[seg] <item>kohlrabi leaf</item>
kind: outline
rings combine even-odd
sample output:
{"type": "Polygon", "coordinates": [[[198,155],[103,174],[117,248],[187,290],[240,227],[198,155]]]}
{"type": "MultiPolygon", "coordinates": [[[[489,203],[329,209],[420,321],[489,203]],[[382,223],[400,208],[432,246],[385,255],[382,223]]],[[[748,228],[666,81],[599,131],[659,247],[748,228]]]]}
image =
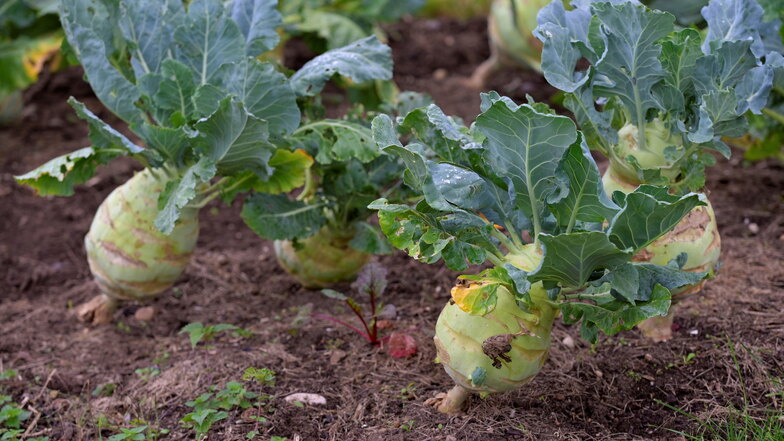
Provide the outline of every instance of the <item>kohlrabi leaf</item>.
{"type": "Polygon", "coordinates": [[[129,124],[139,124],[143,121],[141,113],[135,104],[141,95],[137,87],[112,65],[110,57],[117,50],[112,45],[114,29],[117,24],[118,13],[115,4],[106,5],[101,0],[63,0],[61,6],[61,22],[71,47],[75,52],[96,95],[106,107],[129,124]]]}
{"type": "Polygon", "coordinates": [[[654,85],[666,76],[659,58],[661,47],[655,43],[669,34],[674,28],[674,17],[668,13],[651,10],[628,2],[623,4],[593,3],[594,18],[602,25],[591,27],[589,32],[593,33],[593,38],[600,40],[606,45],[606,53],[594,64],[598,74],[606,79],[596,83],[595,90],[598,96],[617,97],[629,111],[632,123],[639,127],[645,124],[648,110],[660,107],[652,92],[654,85]]]}
{"type": "Polygon", "coordinates": [[[644,185],[624,197],[620,212],[611,220],[607,233],[611,241],[622,250],[628,250],[634,253],[645,247],[670,230],[691,210],[698,205],[704,205],[699,195],[692,193],[676,199],[667,198],[658,192],[667,189],[644,185]]]}
{"type": "Polygon", "coordinates": [[[592,88],[588,85],[584,85],[575,90],[574,93],[568,94],[564,97],[564,106],[574,114],[584,136],[589,144],[604,154],[608,153],[612,145],[616,144],[618,140],[618,136],[617,131],[612,128],[611,122],[612,116],[611,112],[598,112],[595,105],[595,99],[592,88]]]}
{"type": "Polygon", "coordinates": [[[587,80],[587,75],[583,73],[575,75],[575,69],[578,61],[584,56],[589,56],[594,62],[592,54],[583,54],[574,42],[582,42],[584,48],[588,48],[588,30],[591,17],[589,10],[578,7],[568,11],[564,7],[563,2],[553,1],[539,11],[537,18],[538,26],[534,31],[534,35],[545,43],[542,50],[542,70],[548,82],[558,88],[568,92],[573,92],[583,85],[587,80]]]}
{"type": "Polygon", "coordinates": [[[226,74],[222,76],[222,88],[237,96],[238,100],[242,101],[247,111],[255,116],[268,122],[271,134],[278,135],[289,134],[299,126],[301,117],[294,92],[291,88],[286,77],[275,69],[274,65],[270,63],[263,63],[254,59],[248,59],[239,63],[225,66],[226,74]]]}
{"type": "Polygon", "coordinates": [[[321,164],[329,164],[336,161],[341,162],[356,159],[363,162],[367,162],[376,158],[380,153],[377,145],[374,141],[371,130],[367,127],[347,120],[324,119],[304,125],[295,132],[296,137],[305,139],[313,143],[315,147],[314,155],[317,162],[321,164]]]}
{"type": "Polygon", "coordinates": [[[445,114],[436,104],[431,104],[426,107],[413,110],[406,115],[401,124],[407,131],[412,131],[418,140],[429,147],[440,160],[457,164],[466,164],[470,162],[468,150],[478,149],[481,145],[463,131],[463,127],[445,114]]]}
{"type": "Polygon", "coordinates": [[[183,24],[174,30],[174,38],[175,44],[172,49],[176,59],[191,69],[194,74],[194,80],[197,85],[213,84],[220,80],[217,75],[224,64],[243,62],[246,56],[246,41],[238,26],[228,15],[223,3],[219,0],[194,0],[188,6],[187,14],[183,24]]]}
{"type": "Polygon", "coordinates": [[[151,99],[155,107],[156,119],[165,124],[170,123],[172,113],[177,112],[185,119],[191,119],[194,113],[194,106],[193,97],[196,91],[196,86],[193,73],[189,67],[176,60],[170,58],[161,62],[160,75],[156,90],[148,90],[147,93],[152,93],[151,99]]]}
{"type": "Polygon", "coordinates": [[[131,55],[131,62],[135,74],[138,78],[145,74],[159,72],[162,62],[167,58],[173,42],[170,30],[178,23],[182,23],[185,13],[182,0],[138,0],[121,2],[120,7],[119,26],[124,38],[129,44],[131,55]]]}
{"type": "Polygon", "coordinates": [[[366,31],[360,27],[357,23],[347,16],[334,12],[311,9],[304,9],[302,21],[296,25],[299,32],[314,33],[326,40],[328,49],[335,49],[349,44],[368,35],[366,31]]]}
{"type": "Polygon", "coordinates": [[[648,263],[638,262],[634,262],[627,264],[637,272],[639,283],[638,288],[634,297],[635,300],[648,301],[651,297],[656,285],[660,285],[671,291],[687,286],[699,284],[708,274],[708,272],[697,272],[685,271],[681,269],[676,265],[656,265],[648,263]]]}
{"type": "Polygon", "coordinates": [[[539,237],[544,250],[544,257],[539,268],[528,276],[529,281],[549,281],[558,282],[560,286],[572,288],[580,288],[585,284],[594,271],[606,269],[611,270],[625,263],[631,258],[631,254],[616,247],[603,232],[578,232],[553,236],[542,233],[539,237]]]}
{"type": "Polygon", "coordinates": [[[728,41],[735,41],[748,40],[752,41],[752,50],[757,58],[765,55],[764,46],[760,38],[759,30],[763,22],[764,10],[755,0],[712,0],[707,6],[702,9],[702,14],[708,25],[706,37],[702,45],[703,52],[710,53],[717,47],[728,41]]]}
{"type": "Polygon", "coordinates": [[[187,153],[191,147],[188,135],[183,128],[173,128],[161,126],[154,126],[145,123],[138,131],[140,136],[144,139],[150,149],[155,151],[162,159],[166,163],[179,167],[183,165],[187,153]]]}
{"type": "Polygon", "coordinates": [[[208,157],[204,157],[198,162],[185,170],[181,178],[174,181],[170,181],[160,196],[158,203],[160,210],[154,222],[155,227],[163,233],[168,235],[172,232],[183,209],[192,201],[197,197],[197,187],[210,181],[215,175],[217,171],[214,163],[208,157]]]}
{"type": "Polygon", "coordinates": [[[246,56],[255,57],[276,47],[281,39],[276,30],[282,25],[282,17],[276,8],[278,0],[232,0],[230,16],[237,24],[245,38],[246,44],[246,56]]]}
{"type": "Polygon", "coordinates": [[[268,129],[267,122],[247,113],[243,105],[233,99],[227,98],[221,102],[218,110],[209,117],[198,122],[195,126],[201,135],[194,141],[200,152],[211,160],[222,174],[229,175],[248,170],[253,172],[262,179],[266,179],[273,172],[269,162],[276,148],[268,140],[268,129]]]}
{"type": "Polygon", "coordinates": [[[119,149],[121,154],[143,154],[144,149],[136,145],[125,136],[110,126],[99,118],[93,113],[82,103],[72,97],[67,101],[75,110],[79,118],[87,122],[89,127],[89,137],[94,146],[99,150],[112,149],[119,149]]]}
{"type": "Polygon", "coordinates": [[[326,221],[322,213],[324,207],[320,204],[308,204],[304,202],[290,199],[285,195],[272,195],[260,193],[255,193],[246,199],[241,215],[246,224],[257,234],[264,238],[276,240],[303,238],[311,236],[319,231],[326,221]]]}
{"type": "Polygon", "coordinates": [[[119,153],[105,153],[93,147],[86,147],[53,159],[26,174],[15,176],[16,181],[32,188],[41,196],[55,195],[62,196],[71,196],[74,192],[74,186],[85,182],[94,176],[96,166],[105,163],[119,155],[119,153]]]}
{"type": "Polygon", "coordinates": [[[604,191],[598,167],[592,158],[585,141],[581,136],[580,142],[572,145],[568,150],[561,163],[561,168],[569,180],[569,192],[567,196],[551,207],[556,214],[556,219],[571,232],[577,221],[590,222],[602,222],[613,218],[619,208],[607,195],[604,191]]]}
{"type": "MultiPolygon", "coordinates": [[[[415,208],[399,204],[389,204],[386,199],[379,199],[368,206],[372,209],[378,210],[379,223],[382,230],[394,247],[408,251],[411,257],[427,263],[433,263],[443,258],[447,266],[455,270],[465,270],[469,264],[478,264],[485,261],[487,252],[481,247],[473,244],[489,242],[488,234],[481,231],[488,225],[452,225],[455,234],[461,234],[462,238],[451,233],[442,225],[442,221],[450,221],[439,216],[441,213],[428,207],[426,203],[420,202],[415,208]]],[[[495,246],[490,244],[491,250],[495,246]]]]}
{"type": "Polygon", "coordinates": [[[610,336],[621,331],[630,329],[640,322],[650,317],[666,315],[671,304],[671,295],[668,289],[658,284],[653,290],[649,301],[638,303],[634,305],[616,300],[609,294],[609,285],[605,296],[596,294],[590,297],[594,302],[594,304],[579,302],[564,302],[560,306],[566,324],[582,321],[581,336],[591,342],[595,343],[598,337],[598,330],[610,336]]]}
{"type": "Polygon", "coordinates": [[[367,222],[357,222],[354,224],[355,232],[354,236],[349,243],[350,247],[359,251],[374,255],[390,254],[393,250],[391,245],[379,228],[367,222]]]}
{"type": "Polygon", "coordinates": [[[391,48],[381,43],[374,35],[355,42],[347,46],[326,52],[308,62],[290,78],[290,84],[297,95],[301,97],[316,95],[321,91],[324,85],[333,75],[338,74],[349,78],[356,83],[372,80],[387,80],[392,78],[392,69],[391,48]]]}
{"type": "MultiPolygon", "coordinates": [[[[693,88],[694,75],[696,68],[696,61],[702,54],[700,50],[700,45],[701,37],[698,31],[690,28],[686,28],[670,35],[661,42],[661,52],[660,59],[665,71],[664,81],[679,93],[682,101],[684,94],[691,92],[693,88]]],[[[677,110],[684,106],[682,102],[677,110]]]]}
{"type": "Polygon", "coordinates": [[[487,163],[499,177],[509,179],[516,194],[516,206],[533,219],[536,232],[540,232],[541,222],[548,203],[556,203],[563,198],[568,190],[566,179],[558,170],[559,164],[566,151],[577,139],[577,131],[571,119],[561,116],[538,113],[529,105],[515,106],[500,99],[476,118],[476,127],[488,138],[485,146],[487,163]]]}
{"type": "Polygon", "coordinates": [[[269,161],[269,165],[273,168],[273,173],[267,180],[256,183],[253,188],[258,192],[277,194],[291,191],[305,184],[306,176],[306,172],[313,164],[313,158],[302,150],[297,150],[292,152],[287,150],[277,150],[269,161]]]}

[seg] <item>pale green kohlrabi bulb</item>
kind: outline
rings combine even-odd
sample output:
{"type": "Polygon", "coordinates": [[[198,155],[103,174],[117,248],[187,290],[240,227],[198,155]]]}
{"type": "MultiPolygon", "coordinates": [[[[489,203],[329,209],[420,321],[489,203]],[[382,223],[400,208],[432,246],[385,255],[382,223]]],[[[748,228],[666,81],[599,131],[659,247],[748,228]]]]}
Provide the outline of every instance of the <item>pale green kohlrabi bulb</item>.
{"type": "Polygon", "coordinates": [[[285,240],[278,240],[274,242],[274,248],[279,263],[285,271],[296,278],[304,287],[313,289],[322,288],[341,282],[355,279],[361,268],[369,262],[372,255],[353,249],[349,244],[354,235],[337,234],[326,226],[314,235],[299,241],[296,245],[291,241],[285,240]]]}
{"type": "Polygon", "coordinates": [[[682,156],[685,149],[681,135],[670,131],[663,122],[657,119],[645,124],[644,134],[646,143],[644,149],[639,141],[639,132],[637,126],[627,123],[618,132],[619,142],[610,148],[610,167],[615,175],[624,181],[633,184],[640,185],[640,178],[631,161],[636,161],[640,168],[651,170],[659,170],[663,177],[672,181],[678,178],[680,171],[674,160],[682,156]]]}
{"type": "MultiPolygon", "coordinates": [[[[550,304],[541,282],[535,283],[528,292],[531,298],[530,311],[523,311],[517,303],[513,294],[505,286],[497,285],[495,292],[497,299],[495,307],[484,315],[467,312],[464,308],[470,310],[467,300],[481,291],[487,283],[474,281],[454,286],[452,290],[453,299],[443,308],[436,325],[436,334],[434,338],[439,360],[456,385],[453,389],[430,403],[436,405],[439,411],[446,413],[459,413],[462,404],[470,393],[499,393],[515,389],[530,381],[541,369],[549,352],[552,326],[558,310],[550,304]]],[[[507,259],[515,264],[524,263],[524,270],[533,271],[541,259],[540,253],[536,259],[522,258],[507,259]]]]}
{"type": "Polygon", "coordinates": [[[157,199],[167,182],[162,170],[158,175],[147,169],[137,173],[127,182],[114,190],[100,205],[85,239],[89,267],[102,294],[77,309],[80,319],[98,324],[110,322],[119,301],[128,300],[148,300],[172,286],[188,265],[198,237],[198,210],[194,208],[183,208],[179,221],[170,235],[165,235],[155,228],[154,221],[159,212],[157,199]]]}

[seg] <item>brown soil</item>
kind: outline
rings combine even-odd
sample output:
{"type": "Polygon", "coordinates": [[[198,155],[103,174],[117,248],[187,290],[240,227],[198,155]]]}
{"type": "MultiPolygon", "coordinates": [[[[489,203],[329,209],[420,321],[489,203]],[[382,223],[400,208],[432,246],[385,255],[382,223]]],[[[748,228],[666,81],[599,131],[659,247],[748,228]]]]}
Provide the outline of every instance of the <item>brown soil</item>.
{"type": "MultiPolygon", "coordinates": [[[[178,421],[190,410],[185,403],[214,387],[238,380],[247,366],[276,370],[278,384],[263,391],[273,394],[266,424],[255,423],[246,412],[233,411],[210,432],[209,440],[241,440],[253,429],[265,440],[274,435],[306,440],[637,440],[678,438],[666,429],[695,430],[695,423],[662,403],[705,417],[726,417],[727,405],[742,406],[744,393],[752,407],[781,409],[781,379],[784,375],[784,270],[781,263],[784,256],[784,169],[771,161],[747,165],[738,160],[722,161],[710,171],[709,190],[722,233],[724,267],[701,295],[689,298],[678,308],[673,341],[652,345],[634,331],[602,340],[594,348],[582,342],[577,328],[557,325],[550,359],[539,376],[517,391],[485,399],[473,398],[467,414],[451,417],[437,413],[422,403],[452,385],[447,375],[433,361],[432,328],[456,275],[439,265],[421,265],[401,254],[377,258],[390,272],[386,301],[397,306],[396,329],[417,328],[418,355],[396,360],[328,321],[304,320],[308,311],[329,312],[350,321],[350,314],[316,292],[304,290],[277,266],[270,243],[256,237],[239,219],[237,206],[210,205],[201,213],[202,234],[192,263],[176,287],[150,304],[158,311],[150,322],[133,318],[140,305],[124,304],[113,325],[90,328],[75,320],[73,307],[97,294],[87,267],[82,241],[100,200],[132,174],[135,164],[118,160],[68,198],[41,198],[15,184],[11,175],[22,173],[57,155],[87,145],[85,124],[77,122],[65,99],[72,94],[96,110],[102,110],[75,68],[45,80],[26,94],[30,104],[20,124],[0,131],[0,371],[14,368],[19,376],[0,381],[0,391],[41,415],[27,433],[59,440],[95,440],[140,423],[171,431],[160,439],[195,439],[178,421]],[[197,320],[206,324],[230,323],[253,331],[248,339],[224,333],[192,350],[180,328],[197,320]],[[301,408],[283,401],[283,397],[296,391],[323,394],[328,404],[301,408]],[[99,385],[115,384],[112,396],[93,393],[99,385]],[[160,373],[147,379],[141,370],[155,367],[160,373]]],[[[446,111],[472,120],[478,109],[477,93],[459,85],[488,54],[483,21],[414,20],[389,28],[396,59],[396,75],[402,89],[429,91],[446,111]]],[[[552,93],[536,75],[506,68],[489,85],[520,100],[529,92],[544,100],[552,93]]]]}

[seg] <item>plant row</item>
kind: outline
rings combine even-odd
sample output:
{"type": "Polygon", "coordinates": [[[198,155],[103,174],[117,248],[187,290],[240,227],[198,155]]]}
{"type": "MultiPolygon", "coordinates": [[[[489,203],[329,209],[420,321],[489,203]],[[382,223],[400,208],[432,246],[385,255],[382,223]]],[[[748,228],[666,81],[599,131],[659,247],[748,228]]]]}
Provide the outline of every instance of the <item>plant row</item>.
{"type": "MultiPolygon", "coordinates": [[[[723,138],[749,134],[748,116],[768,109],[770,93],[784,73],[779,22],[753,0],[714,0],[702,10],[705,29],[677,26],[673,15],[629,1],[575,1],[568,9],[558,0],[541,8],[533,35],[540,41],[541,57],[537,64],[550,84],[562,90],[573,120],[538,102],[516,103],[493,92],[482,94],[480,114],[470,126],[446,114],[425,96],[395,90],[390,49],[373,36],[332,47],[292,72],[277,62],[285,18],[272,0],[169,0],[62,0],[60,19],[69,44],[99,100],[142,141],[134,142],[72,97],[69,102],[88,126],[91,145],[53,160],[16,179],[43,195],[68,195],[93,176],[97,167],[123,155],[136,159],[144,168],[103,200],[85,239],[89,267],[102,294],[78,308],[82,320],[109,323],[120,301],[150,299],[172,286],[187,266],[198,239],[200,210],[217,197],[227,203],[243,197],[242,219],[260,236],[274,241],[280,265],[307,287],[322,288],[354,278],[373,256],[401,249],[420,262],[444,264],[457,272],[485,264],[480,273],[460,276],[436,324],[435,341],[440,361],[457,385],[433,403],[443,412],[458,412],[469,393],[498,393],[519,387],[536,376],[547,358],[554,319],[580,324],[581,335],[593,343],[601,333],[611,335],[641,324],[654,339],[669,338],[672,302],[699,289],[715,272],[721,247],[715,216],[704,192],[705,168],[715,162],[712,152],[730,156],[723,138]],[[342,118],[326,118],[320,95],[329,80],[346,87],[357,102],[342,118]],[[590,150],[606,155],[611,165],[602,176],[590,150]]],[[[384,271],[371,265],[355,286],[371,300],[369,322],[356,301],[330,289],[325,294],[346,302],[364,324],[358,332],[374,345],[383,342],[377,331],[384,271]]]]}

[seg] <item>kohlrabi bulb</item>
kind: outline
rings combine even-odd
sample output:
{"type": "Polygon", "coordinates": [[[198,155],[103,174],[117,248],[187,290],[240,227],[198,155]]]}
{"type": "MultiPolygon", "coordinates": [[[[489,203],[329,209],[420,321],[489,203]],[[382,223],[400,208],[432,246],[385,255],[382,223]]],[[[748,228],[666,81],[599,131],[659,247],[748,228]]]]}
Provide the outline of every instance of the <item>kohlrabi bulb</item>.
{"type": "Polygon", "coordinates": [[[610,156],[610,166],[617,175],[631,184],[639,184],[640,180],[636,170],[632,164],[633,160],[643,169],[654,170],[658,169],[664,177],[674,181],[681,172],[676,165],[677,159],[681,157],[684,151],[682,136],[676,133],[672,133],[664,123],[659,118],[645,124],[644,132],[645,143],[640,143],[638,127],[629,123],[625,124],[618,132],[619,139],[617,144],[611,147],[610,156]]]}
{"type": "Polygon", "coordinates": [[[353,280],[363,266],[370,261],[372,255],[350,248],[349,243],[353,236],[345,236],[337,235],[326,227],[314,235],[300,241],[299,246],[288,240],[278,240],[274,242],[274,248],[279,263],[287,273],[293,276],[306,288],[324,288],[340,282],[353,280]]]}
{"type": "MultiPolygon", "coordinates": [[[[436,325],[435,342],[439,359],[446,371],[458,385],[469,391],[481,393],[494,393],[508,391],[519,387],[532,379],[540,370],[548,355],[552,325],[557,310],[544,301],[546,293],[539,281],[529,292],[536,306],[526,313],[518,306],[512,293],[502,285],[496,289],[497,303],[492,311],[482,316],[463,311],[457,303],[449,302],[442,311],[436,325]]],[[[479,284],[472,283],[465,286],[457,286],[452,290],[477,289],[479,284]]]]}
{"type": "Polygon", "coordinates": [[[154,222],[159,212],[158,197],[168,181],[164,174],[154,175],[149,169],[145,169],[114,190],[100,205],[85,239],[85,244],[89,267],[103,295],[79,307],[77,311],[81,319],[98,324],[109,322],[118,302],[124,300],[144,300],[152,298],[172,286],[188,265],[198,237],[198,210],[194,208],[184,208],[172,233],[166,236],[155,228],[154,222]]]}

